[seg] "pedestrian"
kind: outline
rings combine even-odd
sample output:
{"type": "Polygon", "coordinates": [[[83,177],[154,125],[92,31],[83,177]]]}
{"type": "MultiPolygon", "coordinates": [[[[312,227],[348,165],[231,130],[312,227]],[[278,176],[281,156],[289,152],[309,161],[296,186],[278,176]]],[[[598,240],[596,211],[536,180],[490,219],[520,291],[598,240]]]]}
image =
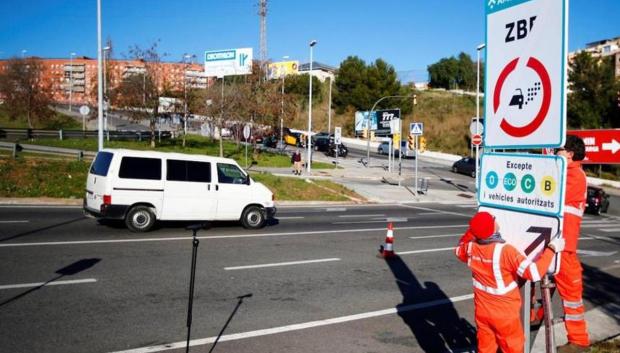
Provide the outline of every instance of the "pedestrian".
{"type": "Polygon", "coordinates": [[[557,289],[562,300],[565,317],[564,322],[567,334],[568,343],[558,347],[557,353],[565,353],[582,352],[588,349],[590,342],[584,315],[585,311],[582,298],[583,289],[582,278],[582,267],[576,252],[577,248],[582,218],[586,206],[587,188],[587,179],[580,162],[585,158],[585,144],[581,138],[571,135],[567,135],[566,142],[563,148],[556,149],[555,154],[566,158],[568,163],[567,168],[563,222],[562,233],[566,243],[565,250],[561,257],[559,271],[554,277],[557,289]]]}
{"type": "Polygon", "coordinates": [[[474,292],[475,320],[477,328],[478,353],[497,353],[498,346],[503,353],[523,353],[525,339],[520,317],[521,297],[518,285],[518,277],[534,281],[539,281],[541,277],[547,270],[555,253],[564,250],[564,240],[561,236],[553,239],[536,262],[532,262],[513,246],[505,243],[499,232],[499,226],[495,220],[494,216],[487,212],[479,212],[470,220],[468,230],[461,238],[455,252],[458,259],[466,263],[472,272],[474,292]]]}
{"type": "Polygon", "coordinates": [[[296,149],[291,158],[291,162],[293,165],[293,173],[296,175],[301,175],[302,169],[302,158],[301,153],[299,149],[296,149]]]}

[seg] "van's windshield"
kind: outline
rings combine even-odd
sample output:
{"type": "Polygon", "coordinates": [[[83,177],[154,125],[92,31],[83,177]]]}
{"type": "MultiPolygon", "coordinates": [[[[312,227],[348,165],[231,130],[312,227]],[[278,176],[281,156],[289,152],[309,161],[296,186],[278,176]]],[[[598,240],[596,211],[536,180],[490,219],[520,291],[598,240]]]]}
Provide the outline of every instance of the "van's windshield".
{"type": "Polygon", "coordinates": [[[90,173],[101,176],[107,176],[108,170],[113,157],[113,153],[107,152],[99,152],[96,157],[90,168],[90,173]]]}

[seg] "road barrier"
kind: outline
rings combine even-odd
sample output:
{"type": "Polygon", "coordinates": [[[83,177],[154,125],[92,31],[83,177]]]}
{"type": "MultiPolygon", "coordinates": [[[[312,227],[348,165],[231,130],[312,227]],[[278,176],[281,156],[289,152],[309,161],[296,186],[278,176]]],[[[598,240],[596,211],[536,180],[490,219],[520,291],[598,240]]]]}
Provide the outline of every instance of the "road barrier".
{"type": "Polygon", "coordinates": [[[0,149],[11,150],[13,158],[17,157],[18,153],[25,152],[47,154],[64,156],[77,158],[77,160],[81,160],[85,158],[92,159],[96,156],[96,152],[65,148],[45,146],[34,145],[26,144],[21,144],[9,142],[0,142],[0,149]]]}
{"type": "MultiPolygon", "coordinates": [[[[68,130],[62,129],[58,130],[46,129],[22,129],[0,128],[0,139],[12,141],[17,141],[26,139],[28,140],[40,138],[57,138],[60,140],[72,138],[94,138],[98,137],[98,130],[68,130]]],[[[104,136],[109,140],[136,140],[140,141],[150,139],[151,135],[151,131],[105,131],[104,136]]],[[[154,135],[159,139],[168,139],[173,137],[172,131],[167,131],[157,130],[154,135]]]]}

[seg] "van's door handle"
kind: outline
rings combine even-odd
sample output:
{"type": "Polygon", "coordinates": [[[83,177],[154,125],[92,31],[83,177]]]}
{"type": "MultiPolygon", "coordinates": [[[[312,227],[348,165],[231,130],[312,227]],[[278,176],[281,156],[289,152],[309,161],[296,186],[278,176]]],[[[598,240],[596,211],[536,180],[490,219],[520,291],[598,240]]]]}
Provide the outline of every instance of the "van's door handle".
{"type": "Polygon", "coordinates": [[[219,186],[217,183],[215,186],[216,191],[219,191],[219,186]]]}
{"type": "Polygon", "coordinates": [[[208,191],[210,191],[210,184],[208,184],[207,187],[208,191]]]}

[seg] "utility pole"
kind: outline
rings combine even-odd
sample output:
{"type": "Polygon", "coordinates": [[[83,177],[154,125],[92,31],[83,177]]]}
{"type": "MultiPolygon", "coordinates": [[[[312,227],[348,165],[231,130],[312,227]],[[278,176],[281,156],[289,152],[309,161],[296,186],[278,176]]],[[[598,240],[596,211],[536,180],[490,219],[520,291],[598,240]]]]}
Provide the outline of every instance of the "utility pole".
{"type": "Polygon", "coordinates": [[[267,58],[267,30],[266,26],[267,8],[267,0],[259,0],[259,11],[258,13],[260,17],[260,53],[259,51],[261,69],[264,76],[261,78],[266,81],[267,74],[266,66],[267,58]]]}

